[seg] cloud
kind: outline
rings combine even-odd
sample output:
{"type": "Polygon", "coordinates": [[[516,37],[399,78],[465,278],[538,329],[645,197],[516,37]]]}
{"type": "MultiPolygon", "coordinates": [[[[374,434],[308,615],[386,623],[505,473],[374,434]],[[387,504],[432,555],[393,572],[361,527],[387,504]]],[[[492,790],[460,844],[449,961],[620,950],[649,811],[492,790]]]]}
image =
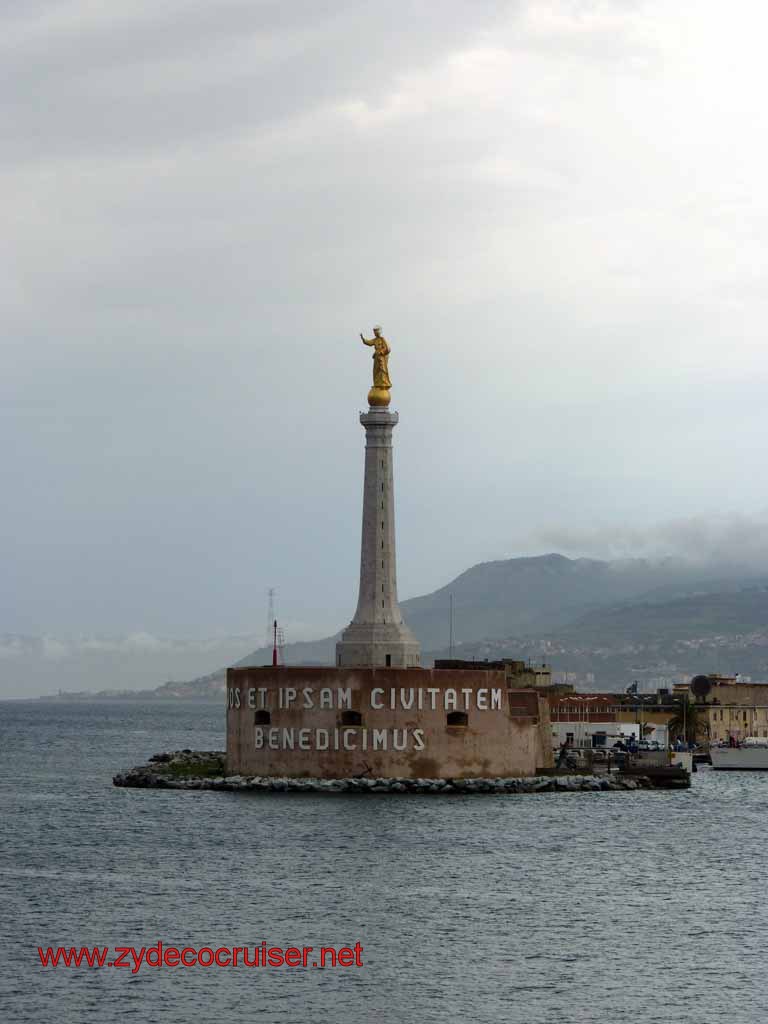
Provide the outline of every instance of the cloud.
{"type": "Polygon", "coordinates": [[[730,513],[712,517],[684,517],[647,526],[617,525],[599,525],[586,529],[553,528],[540,531],[535,536],[536,542],[570,554],[612,558],[677,556],[703,565],[744,567],[758,571],[768,569],[768,509],[760,515],[730,513]]]}
{"type": "MultiPolygon", "coordinates": [[[[122,636],[91,635],[71,636],[0,636],[0,658],[12,659],[23,658],[40,658],[51,661],[75,659],[122,657],[139,659],[165,655],[207,655],[219,653],[224,660],[234,651],[245,649],[252,650],[266,645],[264,632],[233,635],[229,634],[186,636],[158,636],[143,630],[122,636]]],[[[292,640],[313,639],[326,634],[313,624],[290,620],[284,624],[281,618],[281,627],[285,635],[292,640]]]]}
{"type": "Polygon", "coordinates": [[[6,154],[0,177],[0,325],[5,343],[0,405],[5,450],[0,627],[7,632],[91,637],[83,643],[163,654],[179,635],[246,634],[263,620],[266,587],[279,584],[287,618],[330,632],[355,609],[363,439],[356,419],[370,371],[356,334],[381,319],[393,347],[399,572],[402,597],[425,593],[481,559],[536,552],[541,525],[596,549],[717,548],[718,537],[592,535],[591,523],[697,520],[764,508],[768,500],[762,465],[768,359],[765,346],[768,145],[761,130],[767,74],[761,47],[768,21],[765,6],[749,0],[738,18],[719,3],[651,0],[446,0],[439,4],[384,5],[378,0],[172,0],[28,1],[0,13],[0,117],[6,154]]]}
{"type": "Polygon", "coordinates": [[[71,656],[72,648],[67,644],[60,641],[53,637],[46,636],[41,639],[41,654],[44,660],[59,662],[71,656]]]}
{"type": "Polygon", "coordinates": [[[75,657],[92,654],[100,655],[104,654],[137,657],[153,656],[161,653],[176,654],[196,652],[205,653],[218,651],[226,652],[242,645],[258,643],[261,638],[255,636],[227,636],[186,638],[178,637],[157,636],[144,630],[120,637],[93,636],[67,640],[60,643],[62,650],[66,650],[69,656],[75,657]]]}
{"type": "Polygon", "coordinates": [[[8,660],[21,658],[24,653],[24,646],[20,638],[14,637],[0,637],[0,660],[8,660]]]}

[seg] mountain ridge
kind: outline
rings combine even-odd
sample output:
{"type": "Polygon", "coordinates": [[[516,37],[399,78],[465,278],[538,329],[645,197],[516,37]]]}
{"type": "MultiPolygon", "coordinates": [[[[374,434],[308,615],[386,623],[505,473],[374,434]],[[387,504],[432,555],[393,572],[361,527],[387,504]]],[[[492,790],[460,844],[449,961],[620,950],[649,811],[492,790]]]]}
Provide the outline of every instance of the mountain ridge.
{"type": "MultiPolygon", "coordinates": [[[[424,665],[434,657],[447,656],[450,595],[454,598],[456,657],[510,656],[543,658],[562,671],[577,667],[586,676],[597,674],[607,684],[617,674],[623,680],[635,655],[652,655],[665,644],[671,653],[687,638],[695,647],[718,625],[718,602],[725,607],[741,600],[743,608],[720,617],[732,631],[743,620],[753,627],[761,622],[762,604],[748,616],[746,606],[761,593],[768,575],[733,567],[715,573],[712,567],[692,565],[677,559],[604,561],[596,559],[570,559],[555,552],[544,555],[477,563],[434,592],[401,602],[404,616],[422,644],[424,665]],[[678,609],[675,637],[664,636],[665,625],[670,620],[669,608],[678,609]],[[708,608],[709,627],[700,635],[702,600],[708,608]]],[[[185,682],[169,682],[149,692],[158,697],[213,696],[223,689],[226,670],[222,668],[185,682]]],[[[318,640],[290,643],[285,648],[286,664],[333,664],[338,633],[318,640]]],[[[237,660],[236,666],[271,664],[271,649],[262,647],[237,660]]],[[[660,667],[671,670],[667,653],[660,667]]]]}

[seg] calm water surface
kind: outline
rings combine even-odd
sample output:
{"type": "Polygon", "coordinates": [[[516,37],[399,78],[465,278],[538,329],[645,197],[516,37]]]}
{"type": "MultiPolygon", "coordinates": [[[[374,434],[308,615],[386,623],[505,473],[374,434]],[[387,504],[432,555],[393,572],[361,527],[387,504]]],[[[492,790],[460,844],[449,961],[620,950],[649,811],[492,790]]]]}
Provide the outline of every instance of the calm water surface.
{"type": "Polygon", "coordinates": [[[766,870],[768,775],[698,772],[691,792],[449,797],[267,795],[118,790],[110,776],[160,750],[184,747],[221,749],[224,737],[224,710],[211,705],[125,703],[71,705],[0,703],[0,1020],[14,1022],[143,1022],[365,1022],[537,1022],[645,1021],[752,1024],[768,1017],[766,870]],[[135,975],[115,969],[41,968],[37,945],[153,945],[158,939],[175,946],[313,945],[363,944],[363,968],[143,968],[135,975]]]}

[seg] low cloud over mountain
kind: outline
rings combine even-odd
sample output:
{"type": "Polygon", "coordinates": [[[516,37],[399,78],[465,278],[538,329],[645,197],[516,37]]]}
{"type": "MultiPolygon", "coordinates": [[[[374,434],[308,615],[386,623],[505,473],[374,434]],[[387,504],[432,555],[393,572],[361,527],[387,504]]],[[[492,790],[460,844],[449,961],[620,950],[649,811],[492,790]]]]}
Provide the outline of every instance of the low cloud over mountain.
{"type": "Polygon", "coordinates": [[[616,559],[638,557],[656,558],[674,556],[714,568],[758,568],[768,571],[768,510],[757,515],[732,513],[715,516],[695,516],[683,517],[643,527],[628,525],[598,525],[588,528],[555,527],[539,531],[536,535],[537,541],[568,553],[588,554],[616,559]]]}

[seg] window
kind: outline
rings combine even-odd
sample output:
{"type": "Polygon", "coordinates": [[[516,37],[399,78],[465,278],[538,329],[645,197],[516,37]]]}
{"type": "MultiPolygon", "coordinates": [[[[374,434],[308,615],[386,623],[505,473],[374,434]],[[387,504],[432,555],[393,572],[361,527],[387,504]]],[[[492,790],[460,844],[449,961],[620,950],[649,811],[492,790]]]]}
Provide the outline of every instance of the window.
{"type": "Polygon", "coordinates": [[[267,710],[257,710],[254,715],[254,724],[259,725],[267,725],[271,724],[271,713],[267,710]]]}
{"type": "Polygon", "coordinates": [[[386,667],[391,667],[391,654],[387,654],[385,658],[386,667]]]}
{"type": "Polygon", "coordinates": [[[468,727],[468,714],[465,712],[456,711],[447,713],[447,727],[468,727]]]}

